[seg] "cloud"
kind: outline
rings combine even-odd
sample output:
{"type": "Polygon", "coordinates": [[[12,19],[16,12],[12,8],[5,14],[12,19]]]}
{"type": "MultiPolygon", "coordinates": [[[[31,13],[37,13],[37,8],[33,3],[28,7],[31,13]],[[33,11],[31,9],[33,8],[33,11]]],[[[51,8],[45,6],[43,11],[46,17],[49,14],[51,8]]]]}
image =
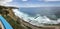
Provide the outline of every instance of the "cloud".
{"type": "Polygon", "coordinates": [[[27,0],[21,0],[24,1],[29,1],[27,0]]]}
{"type": "Polygon", "coordinates": [[[51,2],[55,2],[60,1],[60,0],[37,0],[40,1],[51,2]]]}
{"type": "Polygon", "coordinates": [[[50,4],[52,5],[48,4],[21,4],[18,6],[23,7],[27,7],[25,8],[30,7],[59,7],[60,5],[54,5],[50,4]]]}
{"type": "Polygon", "coordinates": [[[0,5],[2,5],[9,4],[7,3],[14,1],[12,0],[0,0],[0,5]]]}
{"type": "Polygon", "coordinates": [[[0,0],[0,5],[4,6],[13,7],[11,6],[15,7],[19,7],[19,6],[15,4],[15,6],[12,1],[14,0],[0,0]],[[11,2],[12,2],[12,3],[11,4],[11,2]]]}
{"type": "Polygon", "coordinates": [[[60,0],[43,0],[46,1],[60,1],[60,0]]]}

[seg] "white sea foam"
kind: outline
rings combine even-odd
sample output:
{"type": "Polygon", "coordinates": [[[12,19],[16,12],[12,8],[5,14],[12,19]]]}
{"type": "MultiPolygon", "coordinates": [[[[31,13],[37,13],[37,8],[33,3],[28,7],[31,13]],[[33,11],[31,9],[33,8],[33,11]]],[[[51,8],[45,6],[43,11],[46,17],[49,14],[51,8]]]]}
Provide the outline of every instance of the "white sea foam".
{"type": "Polygon", "coordinates": [[[56,20],[58,21],[52,20],[51,21],[48,17],[44,16],[40,16],[38,13],[36,16],[37,18],[33,17],[30,17],[29,15],[19,11],[16,9],[14,10],[13,10],[16,16],[20,17],[21,18],[27,22],[28,22],[33,25],[39,26],[43,24],[40,23],[52,24],[56,24],[60,23],[60,19],[56,20]],[[39,17],[37,17],[37,16],[38,16],[39,17]]]}

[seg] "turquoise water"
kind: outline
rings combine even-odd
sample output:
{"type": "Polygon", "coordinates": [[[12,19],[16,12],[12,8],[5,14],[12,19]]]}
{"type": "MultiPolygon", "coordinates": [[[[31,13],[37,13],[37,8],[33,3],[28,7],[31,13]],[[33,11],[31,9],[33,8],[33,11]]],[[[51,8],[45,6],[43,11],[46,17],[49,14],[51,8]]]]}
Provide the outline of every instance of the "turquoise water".
{"type": "Polygon", "coordinates": [[[5,29],[13,29],[11,25],[5,20],[7,19],[5,19],[1,16],[0,15],[0,19],[5,29]]]}

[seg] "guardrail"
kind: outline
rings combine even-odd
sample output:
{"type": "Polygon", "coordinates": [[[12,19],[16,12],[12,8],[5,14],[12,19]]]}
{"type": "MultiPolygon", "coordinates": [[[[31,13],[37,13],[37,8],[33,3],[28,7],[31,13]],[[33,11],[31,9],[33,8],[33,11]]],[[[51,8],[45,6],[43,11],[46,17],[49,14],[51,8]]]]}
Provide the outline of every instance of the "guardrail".
{"type": "Polygon", "coordinates": [[[0,20],[2,23],[5,29],[13,29],[11,25],[0,15],[0,20]]]}

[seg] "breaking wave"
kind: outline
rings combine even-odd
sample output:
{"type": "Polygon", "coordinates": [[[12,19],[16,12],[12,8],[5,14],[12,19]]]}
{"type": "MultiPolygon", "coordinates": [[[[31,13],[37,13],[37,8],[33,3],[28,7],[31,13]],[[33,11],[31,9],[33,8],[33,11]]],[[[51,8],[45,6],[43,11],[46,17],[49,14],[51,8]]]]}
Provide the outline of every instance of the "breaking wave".
{"type": "Polygon", "coordinates": [[[33,25],[40,26],[45,23],[46,24],[56,24],[60,23],[60,19],[56,20],[51,20],[46,16],[42,16],[39,14],[38,14],[34,17],[32,17],[25,13],[18,11],[20,10],[15,9],[15,10],[12,11],[16,14],[15,15],[21,18],[27,22],[28,22],[33,25]]]}

